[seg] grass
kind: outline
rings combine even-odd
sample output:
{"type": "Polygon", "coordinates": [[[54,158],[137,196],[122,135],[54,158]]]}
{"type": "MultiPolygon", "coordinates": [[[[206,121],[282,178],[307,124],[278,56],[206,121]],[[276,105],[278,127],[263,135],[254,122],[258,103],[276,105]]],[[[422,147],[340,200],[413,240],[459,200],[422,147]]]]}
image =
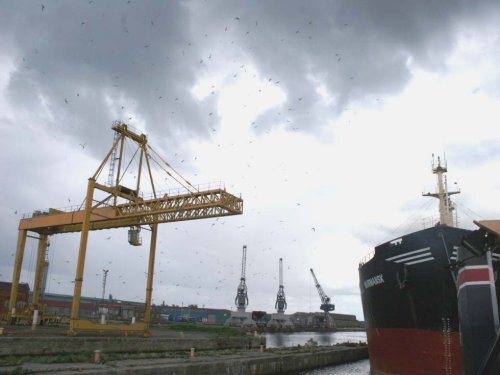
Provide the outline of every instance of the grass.
{"type": "Polygon", "coordinates": [[[16,366],[20,365],[24,363],[42,363],[46,364],[57,363],[75,363],[90,362],[92,358],[93,354],[89,352],[83,352],[83,353],[52,355],[29,356],[27,355],[19,356],[12,356],[0,357],[0,366],[16,366]]]}
{"type": "MultiPolygon", "coordinates": [[[[1,369],[1,367],[8,366],[19,366],[25,363],[39,363],[46,364],[69,363],[93,363],[93,353],[89,352],[82,352],[84,353],[72,354],[29,356],[16,356],[0,357],[0,370],[0,374],[4,374],[1,369]]],[[[183,358],[188,359],[189,355],[188,351],[184,350],[182,351],[156,352],[123,353],[121,352],[101,352],[100,358],[100,362],[103,363],[114,361],[133,359],[177,358],[183,358]]],[[[195,355],[200,356],[208,355],[212,356],[221,356],[235,354],[239,352],[244,352],[244,350],[230,349],[232,350],[197,351],[195,355]]],[[[10,372],[7,374],[20,374],[26,372],[10,372]]],[[[18,368],[13,371],[26,371],[25,369],[18,368]]]]}
{"type": "Polygon", "coordinates": [[[190,332],[199,333],[213,334],[219,336],[228,337],[243,336],[246,334],[239,329],[239,328],[219,326],[199,325],[191,323],[172,323],[165,326],[166,329],[174,331],[190,332]]]}

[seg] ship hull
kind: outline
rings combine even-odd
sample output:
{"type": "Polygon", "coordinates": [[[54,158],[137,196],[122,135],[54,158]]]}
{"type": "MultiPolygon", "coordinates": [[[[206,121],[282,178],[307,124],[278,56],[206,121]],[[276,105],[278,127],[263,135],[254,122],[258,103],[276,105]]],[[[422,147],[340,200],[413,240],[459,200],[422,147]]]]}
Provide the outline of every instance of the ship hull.
{"type": "Polygon", "coordinates": [[[459,336],[459,326],[455,274],[451,266],[456,259],[456,254],[464,235],[471,231],[445,226],[437,226],[407,235],[376,247],[373,258],[359,266],[361,296],[366,326],[371,369],[373,374],[393,375],[400,374],[433,374],[458,375],[462,373],[462,355],[459,336]]]}
{"type": "Polygon", "coordinates": [[[372,375],[384,375],[403,374],[407,375],[452,374],[462,374],[462,353],[460,345],[460,338],[458,332],[442,332],[430,330],[414,329],[380,328],[367,329],[367,337],[369,344],[369,351],[371,370],[372,375]]]}

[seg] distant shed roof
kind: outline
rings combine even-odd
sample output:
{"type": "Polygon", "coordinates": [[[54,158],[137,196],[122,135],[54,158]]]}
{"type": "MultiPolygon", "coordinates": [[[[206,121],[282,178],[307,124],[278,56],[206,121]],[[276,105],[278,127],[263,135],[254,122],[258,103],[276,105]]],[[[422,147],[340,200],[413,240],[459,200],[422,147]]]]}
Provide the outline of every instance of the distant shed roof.
{"type": "MultiPolygon", "coordinates": [[[[0,281],[0,291],[10,291],[12,286],[12,283],[8,282],[4,282],[0,281]]],[[[29,289],[29,284],[25,283],[19,283],[18,290],[18,292],[29,292],[30,288],[29,289]]]]}

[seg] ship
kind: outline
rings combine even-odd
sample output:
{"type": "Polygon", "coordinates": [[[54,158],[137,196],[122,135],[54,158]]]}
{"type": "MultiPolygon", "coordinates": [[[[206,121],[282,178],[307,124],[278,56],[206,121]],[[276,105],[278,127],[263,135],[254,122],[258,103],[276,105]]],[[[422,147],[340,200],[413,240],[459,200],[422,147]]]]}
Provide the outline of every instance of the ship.
{"type": "Polygon", "coordinates": [[[437,190],[422,195],[439,199],[439,222],[431,226],[393,239],[375,247],[374,251],[359,263],[360,290],[366,328],[371,375],[392,375],[435,374],[454,375],[482,373],[487,374],[500,374],[497,357],[500,347],[498,313],[498,283],[495,279],[499,270],[500,246],[500,222],[495,220],[474,222],[478,228],[466,229],[457,227],[456,207],[450,196],[460,193],[458,189],[449,192],[446,176],[447,170],[446,160],[432,160],[432,171],[437,177],[437,190]]]}

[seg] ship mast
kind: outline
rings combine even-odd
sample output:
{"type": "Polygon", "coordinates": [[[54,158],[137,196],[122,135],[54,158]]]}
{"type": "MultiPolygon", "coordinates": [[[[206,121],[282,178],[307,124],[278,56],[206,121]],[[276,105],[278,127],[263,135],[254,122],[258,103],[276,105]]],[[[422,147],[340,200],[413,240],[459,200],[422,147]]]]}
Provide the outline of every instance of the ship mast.
{"type": "Polygon", "coordinates": [[[448,191],[447,176],[444,174],[447,173],[447,167],[446,158],[442,164],[441,162],[441,158],[437,156],[437,164],[434,160],[434,156],[433,154],[432,167],[432,172],[437,175],[437,193],[423,193],[422,196],[428,196],[437,198],[439,202],[440,225],[444,225],[454,227],[456,226],[453,216],[453,212],[455,208],[453,203],[450,198],[451,195],[460,193],[460,190],[452,191],[448,191]]]}

